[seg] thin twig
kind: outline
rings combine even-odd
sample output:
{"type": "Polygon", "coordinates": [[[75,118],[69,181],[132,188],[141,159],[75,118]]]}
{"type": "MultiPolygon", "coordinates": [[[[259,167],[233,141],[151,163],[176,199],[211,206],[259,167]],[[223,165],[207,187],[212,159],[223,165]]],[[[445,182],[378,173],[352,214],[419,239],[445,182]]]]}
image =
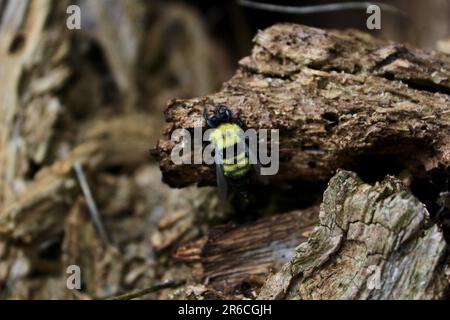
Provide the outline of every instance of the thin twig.
{"type": "Polygon", "coordinates": [[[98,209],[95,202],[93,197],[85,175],[81,165],[78,161],[74,165],[74,169],[77,176],[78,180],[86,201],[91,217],[94,223],[98,233],[102,241],[106,245],[110,244],[109,238],[104,227],[99,214],[98,209]]]}
{"type": "Polygon", "coordinates": [[[145,295],[169,288],[173,288],[178,287],[184,284],[185,282],[184,280],[180,281],[176,280],[170,280],[150,287],[145,289],[135,291],[114,297],[112,297],[105,300],[130,300],[141,297],[145,295]]]}
{"type": "Polygon", "coordinates": [[[377,2],[350,2],[334,3],[313,5],[299,6],[275,5],[277,4],[257,2],[249,0],[239,0],[239,4],[243,6],[255,9],[288,14],[293,14],[304,15],[309,14],[342,11],[360,9],[366,10],[370,5],[377,5],[384,11],[403,16],[408,16],[405,12],[394,6],[388,4],[377,2]]]}

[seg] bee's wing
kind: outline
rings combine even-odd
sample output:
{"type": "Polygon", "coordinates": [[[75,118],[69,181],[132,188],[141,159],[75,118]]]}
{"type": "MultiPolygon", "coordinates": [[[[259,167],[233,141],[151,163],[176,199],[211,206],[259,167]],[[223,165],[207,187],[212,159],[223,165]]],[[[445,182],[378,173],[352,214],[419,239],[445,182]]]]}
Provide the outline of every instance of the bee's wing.
{"type": "Polygon", "coordinates": [[[216,173],[217,185],[219,193],[219,197],[224,204],[227,200],[228,191],[228,187],[226,179],[224,175],[222,166],[220,162],[221,157],[220,157],[218,153],[216,153],[215,159],[216,173]]]}
{"type": "Polygon", "coordinates": [[[252,166],[255,172],[257,177],[260,182],[261,183],[266,186],[269,184],[269,180],[267,176],[263,175],[262,176],[261,169],[262,167],[258,160],[257,156],[253,152],[249,146],[247,145],[246,150],[247,148],[247,153],[249,157],[252,164],[252,166]]]}

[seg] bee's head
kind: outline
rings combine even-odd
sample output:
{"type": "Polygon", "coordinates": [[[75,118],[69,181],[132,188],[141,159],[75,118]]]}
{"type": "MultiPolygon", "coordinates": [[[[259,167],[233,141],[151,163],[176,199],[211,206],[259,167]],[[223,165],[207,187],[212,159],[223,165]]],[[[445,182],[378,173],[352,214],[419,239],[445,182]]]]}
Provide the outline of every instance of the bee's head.
{"type": "Polygon", "coordinates": [[[219,105],[215,107],[215,112],[214,110],[215,115],[221,122],[222,123],[228,123],[232,121],[232,117],[233,117],[231,112],[226,105],[219,105]]]}
{"type": "Polygon", "coordinates": [[[214,115],[211,117],[209,117],[208,110],[209,109],[205,108],[204,113],[204,117],[207,124],[209,128],[215,128],[221,124],[225,123],[229,123],[232,122],[233,117],[231,112],[226,105],[216,105],[214,109],[214,115]]]}

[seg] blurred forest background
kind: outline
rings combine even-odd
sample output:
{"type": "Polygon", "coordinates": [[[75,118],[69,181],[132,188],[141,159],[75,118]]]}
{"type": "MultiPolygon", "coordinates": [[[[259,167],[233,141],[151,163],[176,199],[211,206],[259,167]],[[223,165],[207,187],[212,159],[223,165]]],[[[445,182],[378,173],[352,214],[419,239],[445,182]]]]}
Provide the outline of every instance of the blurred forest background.
{"type": "MultiPolygon", "coordinates": [[[[379,37],[412,44],[423,49],[437,49],[450,53],[450,2],[446,0],[400,0],[387,2],[406,12],[406,17],[382,13],[382,30],[371,32],[366,29],[367,14],[361,10],[303,15],[293,15],[261,11],[241,6],[237,1],[82,0],[73,2],[44,0],[0,1],[0,299],[81,299],[104,298],[153,285],[165,280],[189,280],[192,276],[191,268],[173,261],[172,254],[177,246],[204,236],[212,225],[229,221],[221,215],[215,188],[191,187],[179,190],[171,189],[162,182],[158,164],[149,154],[164,128],[164,107],[170,99],[202,96],[220,89],[222,83],[232,76],[239,60],[250,53],[255,33],[277,22],[293,22],[323,28],[345,29],[354,28],[370,32],[379,37]],[[104,234],[97,229],[90,215],[92,209],[80,187],[80,176],[73,170],[77,165],[84,174],[104,228],[104,234]],[[82,30],[67,30],[66,25],[66,7],[72,3],[81,6],[82,30]],[[66,290],[67,265],[80,265],[82,272],[82,291],[66,290]]],[[[277,1],[277,4],[308,5],[331,1],[277,1]]],[[[173,290],[163,290],[144,298],[171,298],[173,290]]],[[[265,208],[264,215],[276,212],[274,208],[265,208]]]]}

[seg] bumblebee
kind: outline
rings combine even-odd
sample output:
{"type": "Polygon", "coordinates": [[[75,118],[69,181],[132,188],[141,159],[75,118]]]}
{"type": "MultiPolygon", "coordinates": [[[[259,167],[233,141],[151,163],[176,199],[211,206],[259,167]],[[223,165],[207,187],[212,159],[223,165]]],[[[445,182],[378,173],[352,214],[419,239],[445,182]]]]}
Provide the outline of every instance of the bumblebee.
{"type": "MultiPolygon", "coordinates": [[[[209,137],[209,141],[214,147],[214,159],[216,170],[217,185],[221,199],[226,200],[229,185],[240,192],[241,196],[246,196],[245,189],[249,182],[249,175],[252,165],[250,159],[253,156],[248,145],[248,141],[243,134],[243,125],[238,115],[237,119],[233,119],[233,115],[227,106],[222,105],[218,105],[214,107],[213,116],[209,117],[207,107],[204,111],[204,116],[206,123],[209,128],[214,129],[209,137]]],[[[259,177],[260,167],[257,162],[254,167],[259,177]]]]}

